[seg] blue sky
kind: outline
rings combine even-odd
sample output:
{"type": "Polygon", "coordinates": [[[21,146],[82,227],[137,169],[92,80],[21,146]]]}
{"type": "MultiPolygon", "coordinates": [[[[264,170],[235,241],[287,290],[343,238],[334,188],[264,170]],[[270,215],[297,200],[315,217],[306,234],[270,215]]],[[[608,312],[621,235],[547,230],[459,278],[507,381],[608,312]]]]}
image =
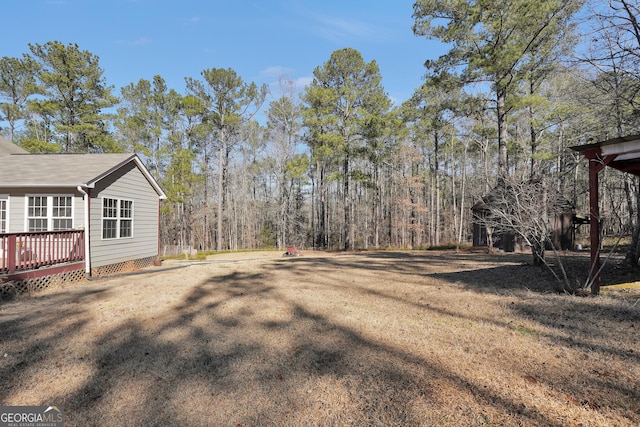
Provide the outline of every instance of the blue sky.
{"type": "Polygon", "coordinates": [[[17,57],[29,52],[28,44],[57,40],[65,44],[73,43],[99,57],[107,84],[115,86],[115,95],[126,84],[161,75],[170,87],[184,94],[184,77],[199,78],[201,70],[213,68],[233,68],[245,81],[269,84],[276,96],[278,77],[285,75],[302,87],[311,80],[314,68],[325,63],[333,51],[347,47],[358,49],[366,61],[377,60],[383,78],[382,83],[391,99],[396,103],[406,100],[421,83],[426,59],[435,58],[445,52],[437,43],[412,35],[412,0],[234,0],[9,0],[2,3],[3,22],[0,26],[0,56],[17,57]]]}

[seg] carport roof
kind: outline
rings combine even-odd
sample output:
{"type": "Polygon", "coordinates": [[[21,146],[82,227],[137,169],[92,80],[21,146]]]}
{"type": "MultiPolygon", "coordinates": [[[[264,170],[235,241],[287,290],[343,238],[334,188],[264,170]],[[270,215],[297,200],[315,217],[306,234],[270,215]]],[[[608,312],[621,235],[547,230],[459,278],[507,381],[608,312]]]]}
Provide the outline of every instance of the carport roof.
{"type": "Polygon", "coordinates": [[[636,134],[607,140],[592,144],[571,147],[572,150],[582,153],[588,159],[589,167],[590,225],[590,245],[591,267],[590,274],[593,278],[591,289],[592,294],[598,294],[600,287],[600,248],[601,244],[600,227],[599,192],[599,182],[598,175],[601,170],[608,166],[640,177],[640,134],[636,134]]]}
{"type": "Polygon", "coordinates": [[[582,153],[587,159],[600,160],[605,165],[621,171],[640,176],[640,134],[632,135],[615,138],[595,143],[571,147],[572,150],[582,153]]]}

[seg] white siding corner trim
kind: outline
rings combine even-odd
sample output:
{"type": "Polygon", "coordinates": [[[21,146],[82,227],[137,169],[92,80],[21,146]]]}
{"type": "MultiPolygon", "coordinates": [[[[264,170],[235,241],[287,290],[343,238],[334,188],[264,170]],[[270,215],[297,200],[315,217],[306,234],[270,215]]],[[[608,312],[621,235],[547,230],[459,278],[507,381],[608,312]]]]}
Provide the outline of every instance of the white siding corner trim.
{"type": "Polygon", "coordinates": [[[9,196],[5,194],[0,194],[0,233],[10,233],[10,224],[9,215],[10,211],[9,200],[9,196]]]}
{"type": "Polygon", "coordinates": [[[91,274],[91,257],[90,250],[91,246],[90,239],[91,234],[90,231],[90,215],[89,208],[90,198],[87,192],[81,186],[77,186],[78,192],[82,194],[83,201],[84,205],[84,224],[85,232],[84,230],[85,258],[85,274],[89,277],[91,274]]]}

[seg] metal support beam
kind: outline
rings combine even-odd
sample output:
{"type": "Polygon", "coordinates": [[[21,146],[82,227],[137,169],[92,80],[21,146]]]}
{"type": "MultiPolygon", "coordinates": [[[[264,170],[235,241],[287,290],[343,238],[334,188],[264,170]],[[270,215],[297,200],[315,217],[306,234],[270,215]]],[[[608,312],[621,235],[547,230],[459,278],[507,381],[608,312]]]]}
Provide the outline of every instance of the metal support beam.
{"type": "Polygon", "coordinates": [[[589,158],[589,184],[590,206],[590,256],[591,264],[589,278],[594,274],[591,290],[592,295],[596,295],[599,293],[601,281],[600,272],[600,225],[599,202],[599,173],[603,166],[596,158],[589,158]]]}
{"type": "Polygon", "coordinates": [[[601,247],[600,234],[599,189],[599,172],[616,159],[617,154],[613,154],[602,157],[595,151],[590,153],[584,153],[589,162],[590,225],[590,254],[591,258],[590,277],[593,275],[593,281],[591,285],[591,295],[598,295],[600,290],[601,281],[600,270],[601,266],[600,257],[600,251],[601,247]]]}

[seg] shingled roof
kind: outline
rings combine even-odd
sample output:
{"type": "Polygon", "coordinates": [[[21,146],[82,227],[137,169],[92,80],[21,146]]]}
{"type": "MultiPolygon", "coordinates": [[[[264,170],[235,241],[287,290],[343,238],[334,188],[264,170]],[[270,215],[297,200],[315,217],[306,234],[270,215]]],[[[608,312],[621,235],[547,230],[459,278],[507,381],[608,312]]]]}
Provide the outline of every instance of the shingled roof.
{"type": "Polygon", "coordinates": [[[0,155],[11,154],[26,154],[27,151],[3,137],[4,136],[0,135],[0,155]]]}
{"type": "Polygon", "coordinates": [[[130,162],[134,162],[139,168],[161,198],[167,197],[155,180],[144,166],[137,155],[133,153],[104,153],[82,154],[30,154],[6,140],[0,142],[0,186],[17,188],[32,187],[74,187],[81,186],[90,188],[103,178],[130,162]],[[14,145],[19,151],[15,153],[10,153],[7,144],[14,145]]]}

